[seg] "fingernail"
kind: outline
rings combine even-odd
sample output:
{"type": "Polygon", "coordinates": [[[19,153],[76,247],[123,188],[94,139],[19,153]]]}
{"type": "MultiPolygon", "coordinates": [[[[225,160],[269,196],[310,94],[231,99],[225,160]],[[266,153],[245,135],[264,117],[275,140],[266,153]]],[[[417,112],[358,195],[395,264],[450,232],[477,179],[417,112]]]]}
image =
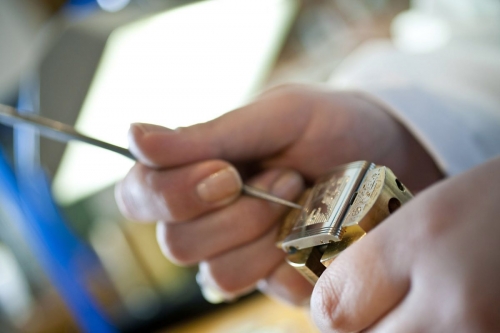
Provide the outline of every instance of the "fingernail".
{"type": "Polygon", "coordinates": [[[168,128],[161,126],[152,124],[142,123],[132,123],[130,126],[130,131],[135,135],[143,136],[149,133],[158,132],[174,132],[174,131],[168,128]]]}
{"type": "Polygon", "coordinates": [[[272,186],[271,193],[279,197],[289,197],[293,194],[295,194],[302,189],[303,185],[303,181],[301,176],[296,172],[288,171],[276,180],[272,186]]]}
{"type": "Polygon", "coordinates": [[[149,145],[145,146],[144,139],[148,136],[153,133],[168,133],[173,132],[172,130],[161,126],[151,124],[141,123],[132,123],[128,132],[129,150],[138,160],[150,166],[156,167],[155,163],[148,158],[143,151],[144,147],[151,146],[149,145]]]}
{"type": "Polygon", "coordinates": [[[233,199],[236,195],[240,193],[242,185],[241,179],[237,171],[232,167],[228,167],[217,172],[202,180],[197,186],[196,190],[200,199],[208,203],[224,202],[224,201],[233,199]]]}

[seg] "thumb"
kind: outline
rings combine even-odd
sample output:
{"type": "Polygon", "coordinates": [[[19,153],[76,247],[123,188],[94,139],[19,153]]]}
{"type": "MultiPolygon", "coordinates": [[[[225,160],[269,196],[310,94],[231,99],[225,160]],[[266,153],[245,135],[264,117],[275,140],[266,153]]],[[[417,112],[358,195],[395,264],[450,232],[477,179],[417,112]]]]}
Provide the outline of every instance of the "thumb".
{"type": "Polygon", "coordinates": [[[302,94],[284,91],[285,92],[271,94],[244,107],[228,113],[214,120],[208,122],[174,130],[170,130],[160,126],[147,124],[132,124],[129,134],[130,150],[142,163],[156,167],[173,167],[208,159],[222,159],[234,162],[261,158],[272,155],[284,149],[294,142],[306,128],[311,112],[306,112],[308,99],[302,94]]]}
{"type": "MultiPolygon", "coordinates": [[[[406,252],[392,242],[389,233],[394,232],[394,228],[391,224],[398,221],[391,218],[385,221],[362,239],[343,252],[323,273],[315,286],[311,300],[311,313],[315,322],[322,332],[358,332],[371,326],[390,311],[406,296],[410,285],[409,269],[410,261],[406,252]]],[[[398,217],[397,213],[391,217],[398,217]]]]}

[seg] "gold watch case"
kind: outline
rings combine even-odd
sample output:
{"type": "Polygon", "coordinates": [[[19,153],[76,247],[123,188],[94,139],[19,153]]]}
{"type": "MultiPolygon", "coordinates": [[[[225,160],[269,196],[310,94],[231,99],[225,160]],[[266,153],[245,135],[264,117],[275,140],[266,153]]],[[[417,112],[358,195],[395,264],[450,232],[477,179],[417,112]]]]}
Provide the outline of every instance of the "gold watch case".
{"type": "Polygon", "coordinates": [[[412,198],[411,192],[400,182],[389,168],[364,161],[359,161],[337,167],[329,174],[317,180],[313,187],[305,191],[298,201],[304,208],[291,210],[285,218],[281,226],[276,245],[287,253],[287,262],[297,270],[314,285],[322,273],[340,253],[352,244],[360,239],[402,205],[412,198]]]}

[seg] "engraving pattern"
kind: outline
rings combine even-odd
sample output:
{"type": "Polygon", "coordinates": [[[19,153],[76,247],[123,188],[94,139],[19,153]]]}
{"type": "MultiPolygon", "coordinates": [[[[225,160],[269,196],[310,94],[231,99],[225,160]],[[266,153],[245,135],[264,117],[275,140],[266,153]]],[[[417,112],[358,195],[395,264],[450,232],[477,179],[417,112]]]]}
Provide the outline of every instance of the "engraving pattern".
{"type": "Polygon", "coordinates": [[[358,192],[358,194],[348,214],[347,218],[343,225],[345,226],[357,223],[360,218],[360,214],[364,212],[366,208],[371,206],[373,201],[377,196],[373,194],[378,194],[379,190],[382,185],[382,181],[380,178],[381,168],[376,168],[369,171],[364,182],[363,183],[358,192]]]}
{"type": "Polygon", "coordinates": [[[295,229],[310,225],[328,222],[338,202],[340,196],[351,177],[346,175],[347,176],[338,177],[334,176],[326,181],[318,184],[313,188],[312,199],[301,219],[301,220],[297,225],[295,229]]]}

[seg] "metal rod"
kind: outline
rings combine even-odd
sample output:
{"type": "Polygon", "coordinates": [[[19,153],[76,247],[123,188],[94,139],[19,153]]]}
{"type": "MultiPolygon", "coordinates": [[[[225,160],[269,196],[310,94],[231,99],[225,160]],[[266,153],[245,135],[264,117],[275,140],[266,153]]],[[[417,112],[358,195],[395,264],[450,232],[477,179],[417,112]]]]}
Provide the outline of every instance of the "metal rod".
{"type": "MultiPolygon", "coordinates": [[[[19,124],[28,124],[33,126],[39,130],[41,135],[62,142],[67,142],[73,140],[79,141],[117,153],[136,161],[136,159],[128,149],[105,142],[85,135],[79,132],[73,127],[63,123],[34,114],[21,114],[14,108],[0,104],[0,123],[6,124],[12,126],[19,124]]],[[[244,184],[242,188],[242,192],[247,195],[286,206],[296,209],[302,209],[303,207],[293,202],[283,199],[261,190],[244,184]]]]}
{"type": "Polygon", "coordinates": [[[268,201],[287,206],[291,208],[298,209],[304,208],[300,205],[290,201],[280,198],[262,190],[244,184],[242,190],[245,194],[258,198],[268,201]]]}

